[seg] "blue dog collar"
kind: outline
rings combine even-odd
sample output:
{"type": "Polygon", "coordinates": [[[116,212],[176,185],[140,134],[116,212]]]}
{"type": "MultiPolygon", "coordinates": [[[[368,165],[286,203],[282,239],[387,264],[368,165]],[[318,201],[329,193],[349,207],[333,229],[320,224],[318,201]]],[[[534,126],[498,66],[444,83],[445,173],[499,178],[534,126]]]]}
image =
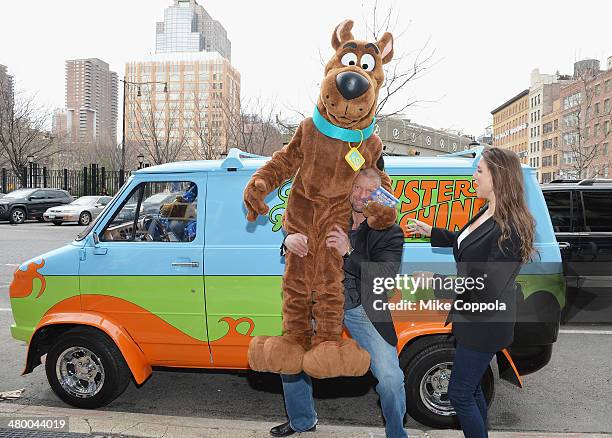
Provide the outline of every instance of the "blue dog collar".
{"type": "Polygon", "coordinates": [[[325,135],[329,137],[348,142],[353,142],[357,143],[370,137],[374,131],[376,119],[373,118],[372,123],[366,128],[362,130],[355,130],[339,127],[333,124],[323,117],[316,106],[315,107],[313,117],[313,121],[318,130],[325,135]]]}

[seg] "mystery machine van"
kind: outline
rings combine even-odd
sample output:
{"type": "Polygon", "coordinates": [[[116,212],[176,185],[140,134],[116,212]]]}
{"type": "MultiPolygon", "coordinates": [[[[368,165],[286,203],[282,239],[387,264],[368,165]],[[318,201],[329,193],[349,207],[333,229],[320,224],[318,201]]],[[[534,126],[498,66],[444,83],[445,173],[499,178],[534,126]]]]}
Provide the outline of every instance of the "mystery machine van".
{"type": "MultiPolygon", "coordinates": [[[[283,237],[281,222],[292,184],[289,180],[268,196],[269,214],[252,223],[247,221],[242,192],[253,172],[268,160],[232,149],[224,160],[179,162],[136,170],[105,210],[71,243],[23,263],[16,271],[9,290],[14,322],[11,336],[28,344],[23,374],[31,373],[43,360],[51,389],[66,403],[81,408],[96,408],[109,404],[125,390],[130,381],[143,385],[155,366],[233,370],[248,369],[247,350],[251,337],[258,335],[279,335],[281,331],[281,281],[285,259],[278,254],[283,237]],[[158,203],[177,196],[178,200],[170,205],[158,203]]],[[[540,268],[526,264],[519,277],[518,310],[514,344],[497,354],[497,366],[490,367],[482,381],[487,400],[491,401],[495,383],[493,368],[503,378],[521,386],[523,376],[541,369],[549,362],[559,329],[559,314],[566,300],[560,253],[543,196],[532,168],[523,167],[528,205],[537,223],[536,241],[540,268]]],[[[411,217],[455,230],[464,225],[483,203],[476,198],[472,178],[481,150],[474,150],[437,157],[385,157],[385,168],[393,182],[394,195],[400,199],[398,221],[403,228],[411,217]]],[[[397,351],[404,371],[409,414],[423,424],[433,427],[452,427],[457,422],[446,392],[455,352],[449,326],[444,327],[444,318],[430,320],[407,317],[394,321],[399,341],[397,351]]],[[[402,271],[422,262],[454,264],[451,248],[432,248],[428,239],[405,236],[402,271]]]]}

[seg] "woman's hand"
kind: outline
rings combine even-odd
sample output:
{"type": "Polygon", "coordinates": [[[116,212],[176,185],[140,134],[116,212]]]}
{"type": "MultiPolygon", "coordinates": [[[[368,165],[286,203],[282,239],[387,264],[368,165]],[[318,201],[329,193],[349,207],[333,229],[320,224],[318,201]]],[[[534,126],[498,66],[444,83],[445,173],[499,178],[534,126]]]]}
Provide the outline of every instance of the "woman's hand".
{"type": "Polygon", "coordinates": [[[305,257],[308,253],[308,238],[306,235],[299,233],[295,233],[293,234],[289,234],[285,239],[284,244],[288,251],[297,255],[300,257],[305,257]]]}
{"type": "Polygon", "coordinates": [[[424,222],[420,221],[416,219],[409,219],[408,222],[409,222],[407,227],[408,235],[420,234],[427,237],[431,237],[432,226],[424,222]]]}

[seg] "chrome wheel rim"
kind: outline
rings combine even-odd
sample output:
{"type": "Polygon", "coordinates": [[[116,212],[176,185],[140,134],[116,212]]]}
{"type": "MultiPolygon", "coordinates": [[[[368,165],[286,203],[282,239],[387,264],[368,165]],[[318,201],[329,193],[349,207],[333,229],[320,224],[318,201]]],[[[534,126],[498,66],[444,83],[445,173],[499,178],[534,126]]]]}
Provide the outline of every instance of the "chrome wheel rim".
{"type": "Polygon", "coordinates": [[[81,216],[81,223],[84,225],[88,225],[90,221],[90,217],[89,216],[87,213],[83,213],[81,216]]]}
{"type": "Polygon", "coordinates": [[[22,210],[18,209],[14,211],[12,215],[15,222],[23,222],[24,220],[24,213],[22,210]]]}
{"type": "Polygon", "coordinates": [[[448,387],[450,379],[452,367],[452,362],[444,362],[435,365],[426,372],[421,380],[420,387],[420,397],[425,406],[431,411],[439,415],[446,416],[451,416],[456,414],[454,409],[451,404],[448,397],[448,387]]]}
{"type": "Polygon", "coordinates": [[[87,348],[81,347],[71,347],[62,352],[58,358],[56,365],[56,377],[62,388],[71,395],[81,398],[89,398],[94,396],[102,389],[105,379],[105,373],[100,358],[87,348]]]}

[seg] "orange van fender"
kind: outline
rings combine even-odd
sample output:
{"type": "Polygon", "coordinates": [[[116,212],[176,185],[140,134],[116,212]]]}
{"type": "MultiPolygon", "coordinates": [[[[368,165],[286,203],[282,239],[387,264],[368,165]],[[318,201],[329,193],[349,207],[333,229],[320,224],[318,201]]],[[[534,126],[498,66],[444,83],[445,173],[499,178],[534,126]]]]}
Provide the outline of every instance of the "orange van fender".
{"type": "Polygon", "coordinates": [[[402,352],[407,343],[416,338],[429,335],[450,335],[452,330],[451,326],[444,327],[442,324],[436,323],[415,323],[395,322],[396,333],[398,338],[397,349],[398,353],[402,352]]]}
{"type": "Polygon", "coordinates": [[[501,378],[521,388],[523,387],[522,379],[518,371],[508,350],[504,349],[495,354],[496,355],[500,379],[501,378]]]}
{"type": "Polygon", "coordinates": [[[119,349],[129,368],[137,384],[141,384],[146,381],[152,372],[152,368],[144,354],[134,340],[124,328],[109,318],[95,312],[80,311],[78,312],[68,312],[48,313],[41,320],[37,326],[28,344],[28,349],[26,359],[26,365],[22,375],[31,372],[34,367],[40,364],[40,355],[38,358],[38,363],[34,364],[37,358],[31,356],[32,345],[36,346],[36,338],[43,328],[58,325],[69,324],[93,327],[102,331],[114,342],[119,349]]]}

